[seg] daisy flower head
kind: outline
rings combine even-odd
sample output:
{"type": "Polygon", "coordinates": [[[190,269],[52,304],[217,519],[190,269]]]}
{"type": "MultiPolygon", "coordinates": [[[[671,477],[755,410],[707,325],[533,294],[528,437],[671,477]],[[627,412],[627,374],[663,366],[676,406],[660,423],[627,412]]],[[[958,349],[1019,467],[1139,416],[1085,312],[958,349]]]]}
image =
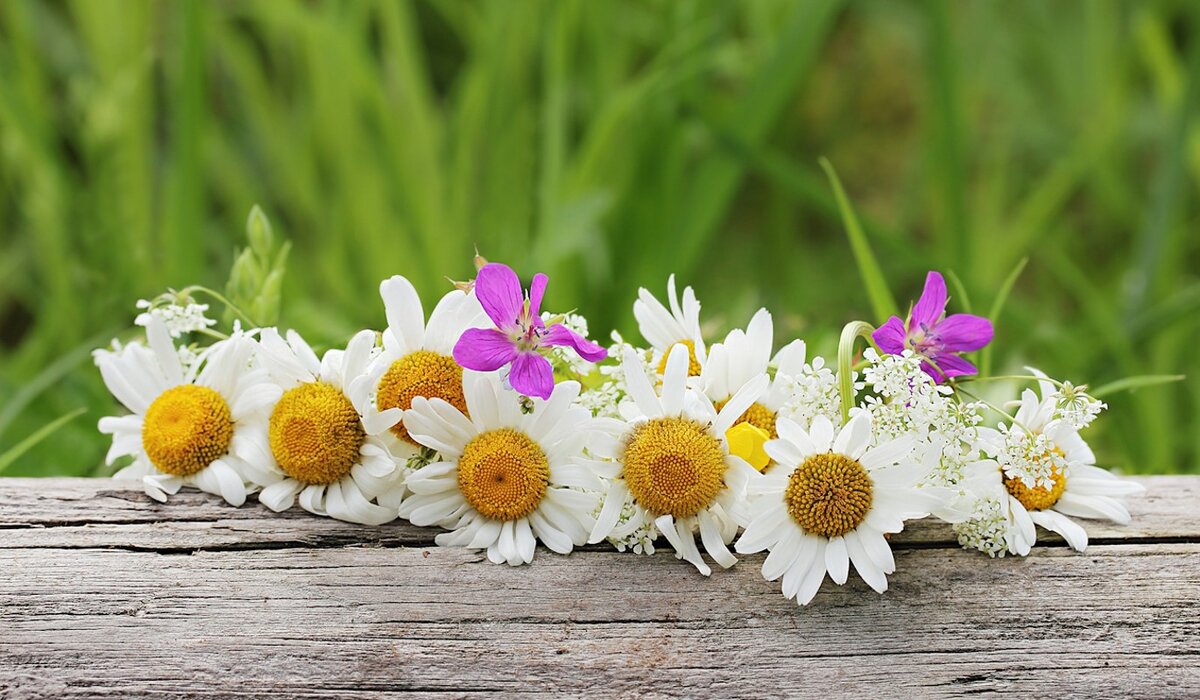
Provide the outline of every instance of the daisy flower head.
{"type": "Polygon", "coordinates": [[[622,360],[631,401],[622,405],[628,423],[606,444],[596,444],[598,456],[615,458],[611,472],[601,475],[613,479],[588,542],[595,543],[610,536],[630,503],[639,515],[625,519],[636,526],[650,520],[676,551],[676,557],[689,561],[705,576],[711,573],[693,538],[698,530],[705,551],[724,569],[737,562],[727,546],[736,534],[747,485],[761,475],[743,459],[731,453],[726,433],[767,389],[769,379],[762,373],[744,385],[718,411],[706,396],[687,387],[691,349],[679,343],[669,351],[660,397],[641,367],[641,360],[630,350],[622,360]]]}
{"type": "Polygon", "coordinates": [[[249,477],[264,468],[261,457],[248,442],[247,435],[253,423],[281,393],[264,371],[250,368],[257,347],[253,337],[236,327],[231,337],[213,344],[185,369],[164,321],[155,315],[145,319],[147,344],[129,343],[117,349],[97,351],[93,357],[109,390],[130,411],[130,415],[101,418],[98,429],[114,438],[106,460],[108,464],[121,457],[132,456],[133,462],[115,475],[119,478],[141,478],[146,494],[162,502],[186,484],[220,496],[232,505],[240,506],[256,488],[249,477]]]}
{"type": "Polygon", "coordinates": [[[779,438],[767,443],[767,451],[778,464],[749,489],[753,513],[735,547],[739,553],[770,552],[762,566],[763,577],[771,581],[783,577],[782,594],[804,605],[812,601],[827,573],[836,584],[845,584],[850,562],[869,586],[882,594],[888,586],[886,575],[894,572],[895,563],[885,535],[902,531],[905,520],[924,517],[940,504],[936,493],[918,488],[928,468],[914,459],[914,438],[908,434],[875,444],[870,414],[857,409],[840,431],[826,418],[817,416],[807,430],[787,418],[778,420],[779,438]]]}
{"type": "MultiPolygon", "coordinates": [[[[407,410],[415,397],[440,398],[462,411],[466,410],[462,368],[453,357],[454,346],[466,329],[487,326],[488,320],[474,293],[454,289],[442,297],[426,320],[421,300],[412,284],[403,276],[393,276],[379,284],[388,325],[383,334],[383,349],[373,360],[368,371],[377,409],[381,411],[392,409],[407,410]]],[[[401,420],[391,427],[392,432],[407,448],[396,445],[398,453],[414,452],[418,446],[401,420]]]]}
{"type": "MultiPolygon", "coordinates": [[[[993,485],[997,480],[1007,494],[1004,500],[1007,525],[1008,552],[1026,556],[1036,542],[1036,524],[1057,533],[1076,551],[1084,551],[1088,542],[1086,531],[1069,517],[1100,519],[1127,525],[1131,516],[1119,498],[1144,492],[1144,487],[1134,482],[1120,479],[1106,469],[1096,466],[1095,454],[1078,433],[1077,410],[1070,403],[1064,404],[1060,390],[1047,378],[1039,381],[1041,396],[1030,388],[1023,391],[1013,423],[1000,425],[998,429],[980,428],[984,450],[996,459],[997,468],[992,473],[993,485]]],[[[1029,368],[1036,376],[1045,377],[1039,370],[1029,368]]]]}
{"type": "Polygon", "coordinates": [[[260,482],[263,487],[258,500],[272,510],[283,511],[298,503],[307,511],[345,521],[375,525],[392,521],[398,513],[388,497],[402,488],[402,473],[388,446],[395,441],[389,430],[401,419],[401,410],[393,408],[380,411],[371,403],[369,367],[377,351],[375,331],[364,330],[354,335],[345,349],[330,349],[320,358],[298,333],[289,330],[284,338],[274,327],[261,330],[258,358],[283,393],[249,436],[269,467],[260,482]]]}
{"type": "Polygon", "coordinates": [[[639,288],[638,299],[634,304],[633,311],[643,338],[650,343],[653,353],[653,361],[659,375],[664,374],[668,355],[674,346],[682,344],[688,351],[688,376],[698,376],[707,358],[706,347],[701,334],[699,318],[700,306],[692,287],[685,287],[681,301],[676,292],[675,276],[671,274],[668,279],[667,296],[669,307],[665,306],[645,288],[639,288]]]}
{"type": "Polygon", "coordinates": [[[400,506],[400,516],[419,526],[439,525],[451,531],[436,536],[437,545],[486,549],[489,561],[516,566],[532,562],[537,540],[556,553],[566,554],[586,540],[602,484],[582,463],[585,444],[593,431],[594,420],[586,409],[574,405],[581,387],[574,380],[557,384],[548,399],[523,399],[519,394],[505,389],[496,373],[468,373],[465,379],[467,412],[441,399],[416,398],[404,417],[411,434],[419,443],[437,451],[439,459],[413,472],[406,480],[411,493],[400,506]]]}
{"type": "Polygon", "coordinates": [[[770,376],[768,387],[750,407],[737,418],[727,437],[734,451],[760,472],[768,466],[770,460],[762,447],[767,440],[777,437],[775,422],[778,413],[792,397],[796,376],[801,373],[805,364],[806,347],[803,341],[795,340],[783,348],[772,359],[773,327],[771,313],[761,308],[753,317],[745,330],[737,329],[730,332],[723,341],[711,347],[699,379],[701,389],[718,411],[740,390],[761,376],[770,376]]]}

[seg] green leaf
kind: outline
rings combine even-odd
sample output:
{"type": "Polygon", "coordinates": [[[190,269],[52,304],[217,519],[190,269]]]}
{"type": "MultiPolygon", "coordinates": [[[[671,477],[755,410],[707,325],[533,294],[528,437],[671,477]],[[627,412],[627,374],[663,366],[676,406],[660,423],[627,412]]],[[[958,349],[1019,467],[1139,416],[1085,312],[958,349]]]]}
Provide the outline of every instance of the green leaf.
{"type": "Polygon", "coordinates": [[[86,407],[80,407],[45,425],[0,455],[0,473],[4,472],[12,463],[67,423],[86,412],[86,407]]]}
{"type": "Polygon", "coordinates": [[[248,216],[246,229],[248,238],[251,248],[260,259],[269,261],[274,247],[273,233],[270,223],[262,209],[256,204],[252,208],[248,216]]]}
{"type": "Polygon", "coordinates": [[[1101,398],[1105,396],[1124,391],[1132,391],[1141,388],[1178,382],[1185,380],[1186,375],[1139,375],[1125,378],[1108,383],[1088,392],[1093,398],[1101,398]]]}
{"type": "MultiPolygon", "coordinates": [[[[987,317],[994,325],[998,325],[999,316],[1007,302],[1013,287],[1028,263],[1028,258],[1022,258],[1014,267],[1002,284],[994,300],[987,317]]],[[[990,376],[991,372],[993,345],[989,343],[981,352],[981,376],[990,376]]]]}
{"type": "Polygon", "coordinates": [[[955,296],[959,299],[962,310],[966,313],[973,313],[971,300],[960,278],[953,269],[947,269],[946,274],[954,288],[955,296]]]}
{"type": "Polygon", "coordinates": [[[855,212],[832,165],[826,158],[822,157],[819,162],[827,175],[832,186],[856,263],[877,320],[881,322],[894,315],[898,315],[898,308],[855,212]]]}

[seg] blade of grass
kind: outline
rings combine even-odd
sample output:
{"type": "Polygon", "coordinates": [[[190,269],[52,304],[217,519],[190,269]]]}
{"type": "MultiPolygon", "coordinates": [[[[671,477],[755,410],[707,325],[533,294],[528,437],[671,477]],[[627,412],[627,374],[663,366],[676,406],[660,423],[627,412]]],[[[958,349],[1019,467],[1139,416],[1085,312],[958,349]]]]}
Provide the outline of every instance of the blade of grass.
{"type": "Polygon", "coordinates": [[[1142,388],[1180,382],[1186,380],[1186,375],[1143,375],[1123,378],[1103,385],[1087,392],[1097,399],[1124,391],[1132,391],[1142,388]]]}
{"type": "MultiPolygon", "coordinates": [[[[999,326],[999,318],[1007,302],[1013,288],[1028,263],[1028,258],[1022,258],[1014,267],[1001,285],[990,309],[987,318],[992,322],[994,327],[999,326]]],[[[990,376],[992,367],[993,342],[983,348],[980,356],[981,376],[990,376]]]]}
{"type": "Polygon", "coordinates": [[[947,269],[946,274],[953,286],[963,312],[968,313],[973,313],[971,300],[966,289],[958,275],[953,269],[947,269]]]}
{"type": "MultiPolygon", "coordinates": [[[[818,50],[831,30],[836,10],[843,4],[838,0],[815,0],[811,2],[796,4],[779,37],[773,53],[757,73],[729,122],[732,128],[748,143],[755,145],[761,144],[802,81],[807,78],[816,61],[818,50]]],[[[689,200],[692,204],[682,230],[681,272],[690,270],[722,221],[726,218],[744,172],[744,165],[725,159],[710,159],[695,174],[689,200]]]]}
{"type": "Polygon", "coordinates": [[[63,426],[86,412],[86,407],[79,407],[47,424],[31,434],[3,453],[0,453],[0,475],[4,472],[11,464],[63,426]]]}
{"type": "Polygon", "coordinates": [[[843,222],[861,279],[867,292],[877,324],[892,316],[898,314],[898,308],[855,212],[831,163],[823,157],[819,161],[829,180],[842,215],[843,222]]]}
{"type": "Polygon", "coordinates": [[[957,66],[960,62],[953,44],[954,33],[951,29],[950,6],[946,0],[932,0],[922,4],[927,16],[927,43],[928,79],[931,96],[929,145],[932,151],[932,169],[936,190],[935,201],[942,206],[942,218],[934,232],[941,249],[950,252],[944,264],[959,269],[969,269],[971,236],[964,184],[967,180],[962,160],[961,133],[963,129],[958,93],[957,66]]]}

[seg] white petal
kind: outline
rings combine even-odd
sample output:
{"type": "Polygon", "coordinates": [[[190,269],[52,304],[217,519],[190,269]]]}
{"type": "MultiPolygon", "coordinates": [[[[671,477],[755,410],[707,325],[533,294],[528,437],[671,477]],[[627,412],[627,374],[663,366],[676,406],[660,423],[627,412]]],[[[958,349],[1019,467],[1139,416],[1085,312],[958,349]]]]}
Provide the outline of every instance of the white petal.
{"type": "Polygon", "coordinates": [[[826,452],[830,450],[834,434],[834,429],[832,423],[824,416],[816,416],[811,423],[808,433],[816,452],[826,452]]]}
{"type": "Polygon", "coordinates": [[[1050,510],[1034,511],[1029,513],[1030,518],[1036,523],[1061,535],[1074,550],[1082,552],[1086,549],[1088,542],[1088,537],[1084,529],[1065,516],[1050,510]]]}
{"type": "Polygon", "coordinates": [[[877,592],[882,593],[887,590],[888,585],[887,578],[868,555],[856,532],[852,531],[843,536],[844,543],[849,557],[860,576],[869,586],[877,592]]]}
{"type": "MultiPolygon", "coordinates": [[[[526,518],[522,518],[514,522],[514,527],[515,539],[518,556],[520,563],[529,563],[533,561],[536,544],[536,540],[531,530],[529,522],[526,518]]],[[[512,565],[512,559],[508,562],[512,565]]]]}
{"type": "Polygon", "coordinates": [[[765,374],[760,374],[740,388],[722,408],[712,430],[718,435],[723,435],[736,421],[765,391],[769,385],[769,377],[765,374]]]}
{"type": "Polygon", "coordinates": [[[662,406],[641,365],[641,361],[632,349],[627,349],[622,364],[628,395],[632,398],[643,415],[649,418],[657,418],[663,415],[662,406]]]}
{"type": "Polygon", "coordinates": [[[787,524],[790,517],[785,508],[774,508],[759,513],[749,524],[738,540],[735,546],[736,551],[744,554],[758,552],[778,542],[785,533],[784,528],[787,524]]]}
{"type": "Polygon", "coordinates": [[[305,485],[294,479],[284,479],[263,488],[258,497],[259,502],[271,510],[277,512],[284,511],[293,506],[297,495],[305,485]]]}
{"type": "Polygon", "coordinates": [[[849,561],[845,543],[843,537],[836,537],[829,540],[825,550],[825,565],[829,573],[830,578],[838,585],[843,585],[847,580],[849,561]]]}
{"type": "Polygon", "coordinates": [[[702,543],[707,553],[723,568],[728,568],[736,564],[737,560],[730,552],[722,538],[718,527],[707,510],[701,510],[697,515],[702,543]]]}
{"type": "Polygon", "coordinates": [[[814,555],[812,565],[806,573],[804,580],[796,596],[796,601],[803,605],[807,605],[819,590],[826,573],[825,553],[826,541],[822,538],[817,541],[817,549],[814,555]]]}
{"type": "Polygon", "coordinates": [[[858,412],[840,429],[832,446],[832,452],[846,455],[857,459],[865,450],[870,441],[871,433],[871,423],[870,414],[865,412],[858,412]]]}
{"type": "Polygon", "coordinates": [[[419,296],[411,283],[404,277],[396,275],[380,283],[380,294],[383,300],[389,330],[398,342],[401,354],[406,355],[424,346],[424,312],[419,296]]]}

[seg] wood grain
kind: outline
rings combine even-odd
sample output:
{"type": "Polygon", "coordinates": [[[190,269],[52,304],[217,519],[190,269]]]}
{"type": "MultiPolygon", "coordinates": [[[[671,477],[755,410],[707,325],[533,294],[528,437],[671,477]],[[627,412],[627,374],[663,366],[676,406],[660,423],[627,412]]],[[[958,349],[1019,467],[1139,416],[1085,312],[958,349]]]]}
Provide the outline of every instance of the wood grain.
{"type": "Polygon", "coordinates": [[[0,480],[0,697],[291,697],[460,696],[476,694],[612,697],[655,696],[805,697],[987,694],[1184,697],[1200,688],[1200,526],[1195,515],[1200,477],[1150,477],[1147,495],[1131,502],[1136,523],[1128,529],[1087,523],[1095,544],[1082,555],[1060,546],[1039,547],[1029,558],[995,560],[957,548],[946,527],[918,522],[896,540],[898,570],[884,596],[873,593],[853,575],[845,588],[826,584],[811,606],[798,609],[758,574],[762,556],[745,557],[737,567],[706,579],[666,552],[647,557],[592,548],[562,558],[541,549],[533,565],[517,569],[489,564],[479,553],[430,546],[433,532],[401,524],[369,529],[296,513],[271,514],[255,504],[235,510],[204,494],[188,493],[166,505],[155,504],[126,483],[88,480],[0,480]]]}

